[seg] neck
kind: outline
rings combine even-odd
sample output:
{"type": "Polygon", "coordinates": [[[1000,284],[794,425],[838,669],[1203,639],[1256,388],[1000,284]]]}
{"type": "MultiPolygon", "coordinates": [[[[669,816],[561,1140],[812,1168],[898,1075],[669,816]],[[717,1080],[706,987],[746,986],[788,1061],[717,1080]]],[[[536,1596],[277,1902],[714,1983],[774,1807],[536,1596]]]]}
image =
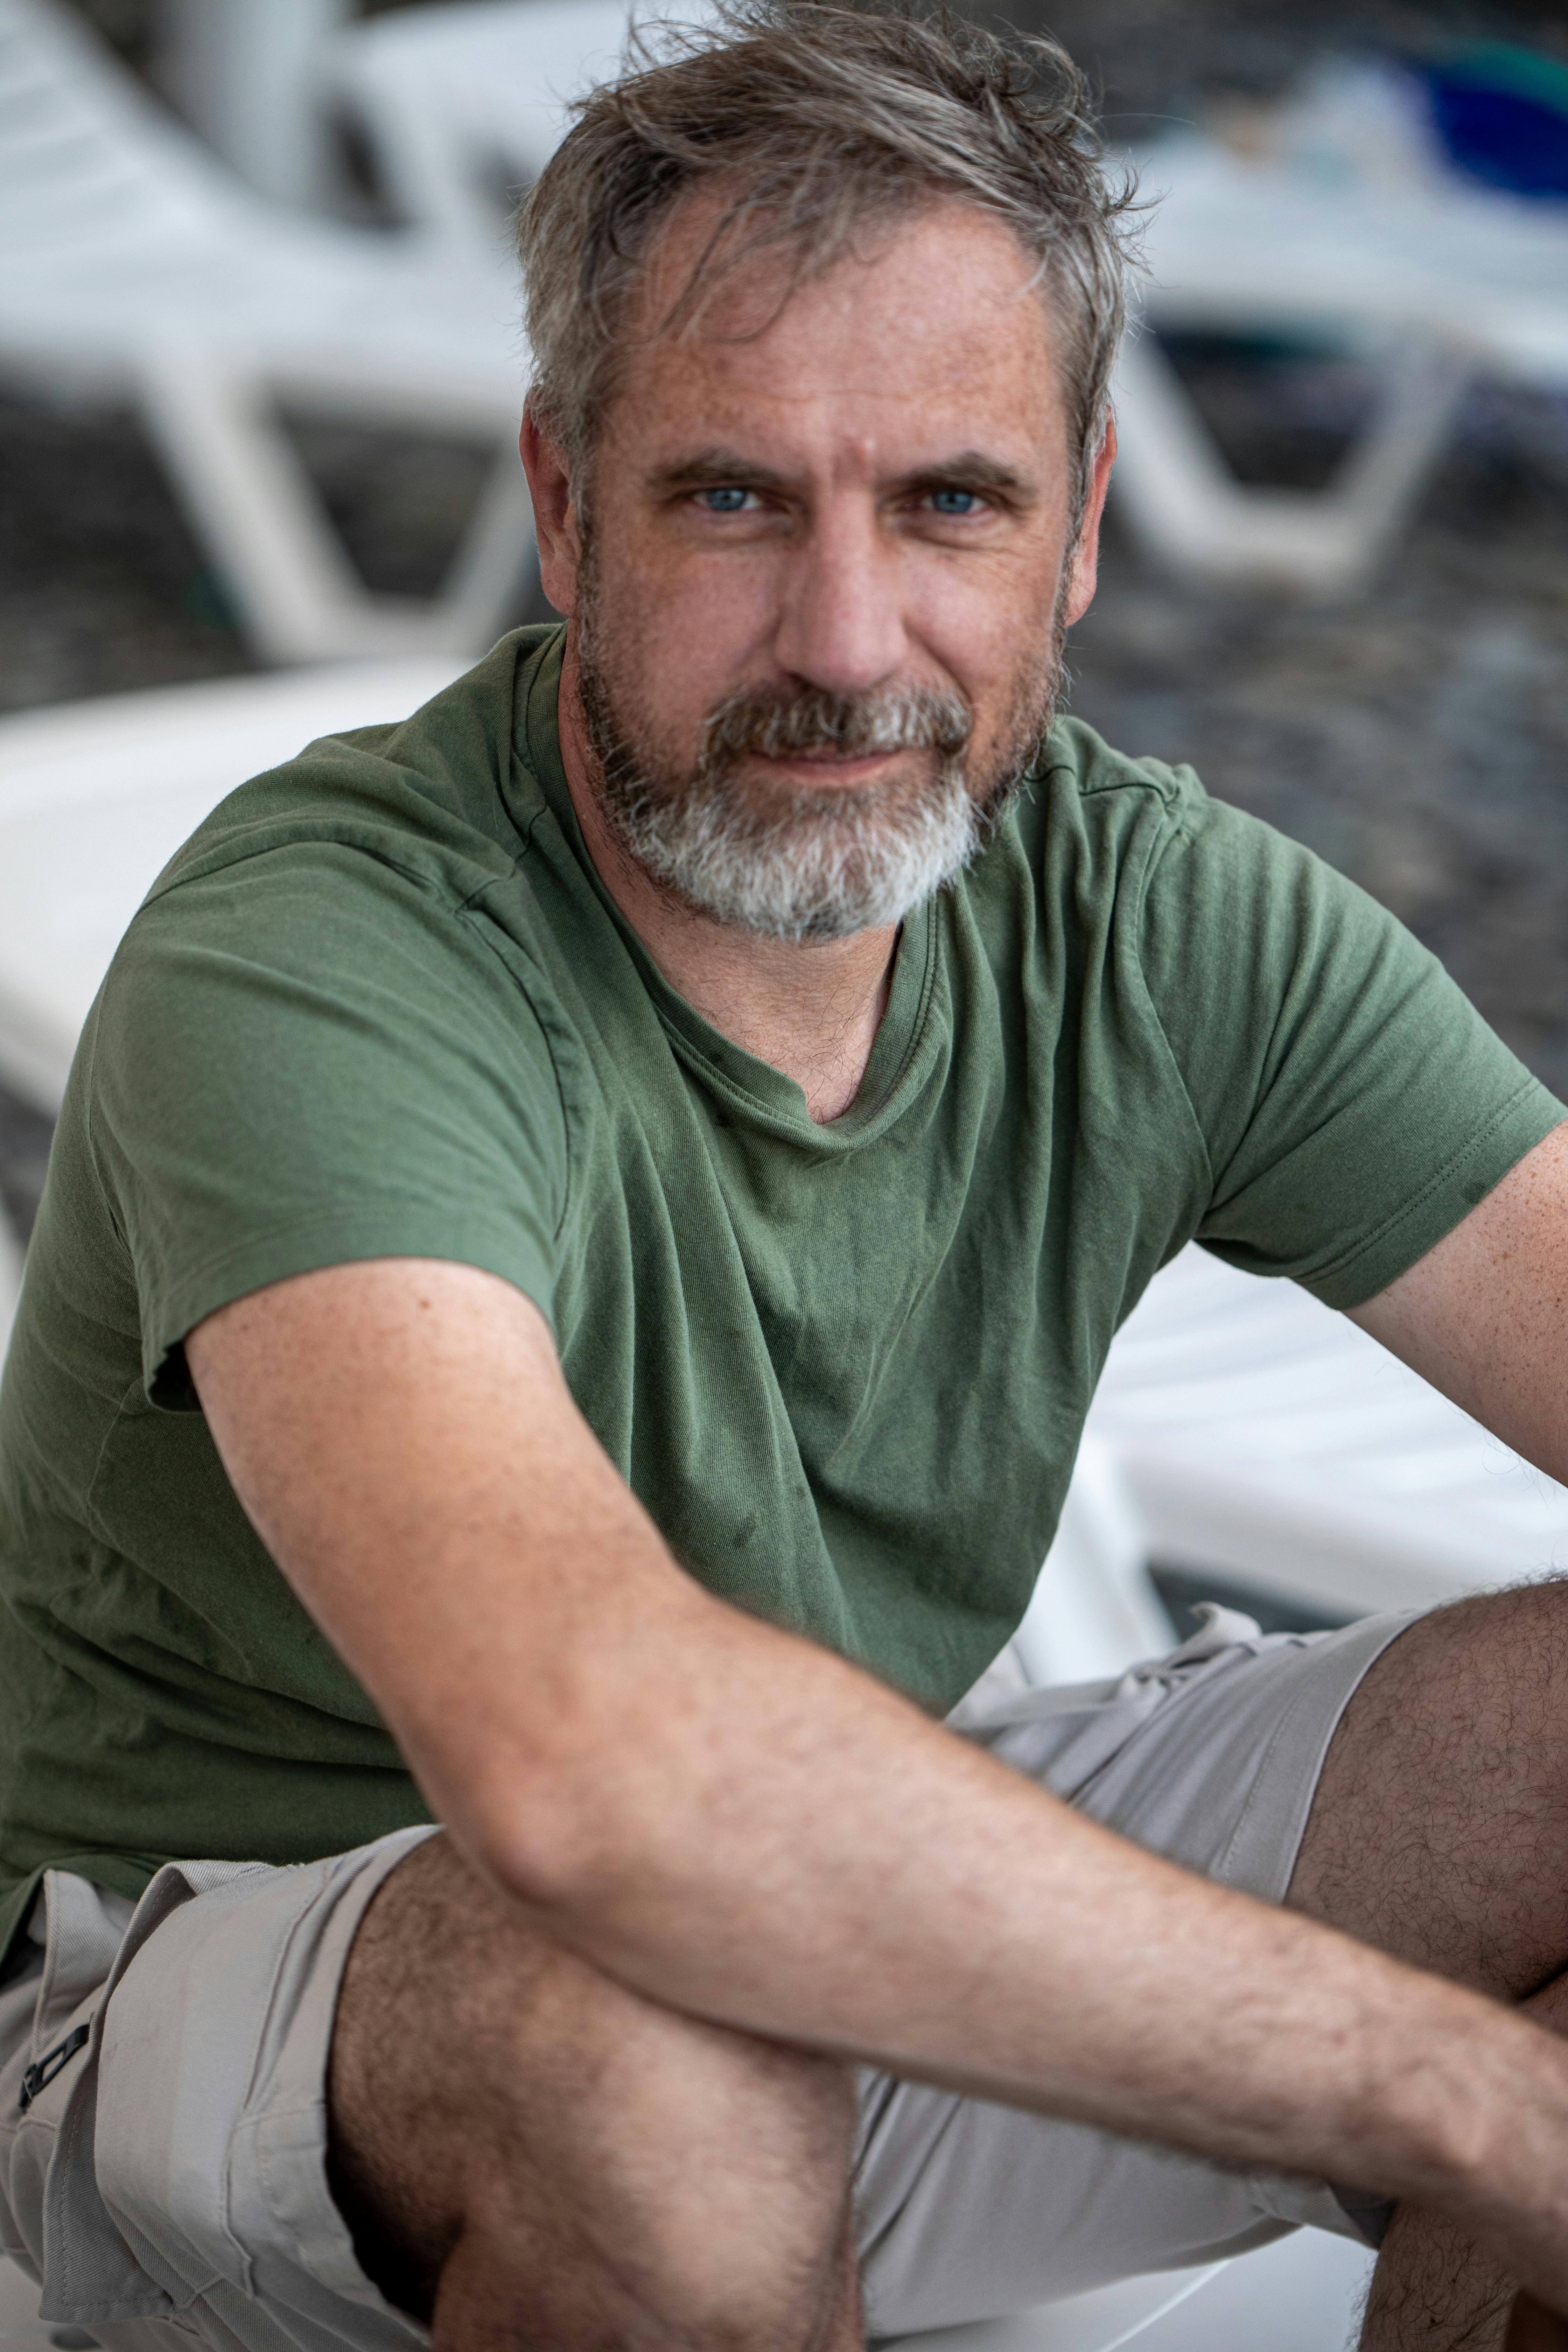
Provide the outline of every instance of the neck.
{"type": "Polygon", "coordinates": [[[858,1095],[889,997],[897,931],[889,925],[841,940],[799,943],[758,937],[691,910],[661,888],[624,849],[606,820],[595,783],[596,767],[582,718],[574,631],[569,633],[559,692],[560,742],[567,783],[589,854],[605,887],[668,982],[718,1031],[801,1085],[812,1120],[825,1125],[849,1108],[858,1095]]]}

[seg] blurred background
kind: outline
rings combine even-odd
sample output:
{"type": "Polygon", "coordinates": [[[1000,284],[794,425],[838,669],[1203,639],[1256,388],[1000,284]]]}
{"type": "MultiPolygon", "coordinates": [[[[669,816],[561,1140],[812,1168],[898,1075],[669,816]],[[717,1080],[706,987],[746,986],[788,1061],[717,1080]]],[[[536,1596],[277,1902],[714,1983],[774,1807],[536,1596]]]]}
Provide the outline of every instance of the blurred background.
{"type": "MultiPolygon", "coordinates": [[[[1019,0],[1012,22],[1060,37],[1100,88],[1110,140],[1134,153],[1151,195],[1167,187],[1174,245],[1152,229],[1149,362],[1127,495],[1113,501],[1100,597],[1071,650],[1073,708],[1126,751],[1193,761],[1210,787],[1312,845],[1396,911],[1441,957],[1515,1049],[1561,1093],[1568,1076],[1568,14],[1551,5],[1292,5],[1292,0],[1019,0]],[[1342,317],[1331,288],[1371,268],[1342,317]],[[1249,253],[1226,243],[1257,214],[1249,253]]],[[[0,712],[17,714],[194,681],[256,676],[360,650],[356,639],[295,643],[247,606],[213,499],[169,457],[183,430],[118,363],[72,358],[71,289],[60,276],[47,328],[1,329],[0,474],[0,712]]],[[[213,167],[202,202],[251,190],[238,238],[281,218],[345,240],[342,266],[374,245],[444,251],[502,278],[503,205],[527,169],[475,127],[466,258],[462,224],[416,224],[398,142],[417,142],[409,94],[438,89],[441,27],[469,41],[530,5],[340,5],[329,0],[0,0],[0,88],[46,17],[84,37],[49,51],[47,73],[68,83],[113,61],[162,121],[183,122],[213,167]]],[[[422,412],[416,384],[396,415],[354,414],[353,402],[273,401],[341,555],[376,599],[431,600],[493,477],[495,420],[470,417],[449,384],[422,412]]],[[[17,1233],[29,1227],[50,1133],[48,1086],[19,1084],[8,1065],[0,1096],[0,1195],[17,1233]]],[[[70,202],[68,171],[52,194],[0,141],[0,215],[25,240],[70,202]]],[[[490,571],[489,617],[498,625],[546,611],[531,579],[490,571]]],[[[602,0],[529,0],[559,49],[574,6],[602,20],[602,0]]],[[[100,195],[110,246],[117,197],[100,195]]]]}
{"type": "MultiPolygon", "coordinates": [[[[77,1032],[124,921],[177,843],[230,787],[331,729],[404,715],[517,620],[544,617],[513,446],[524,373],[506,215],[563,131],[564,98],[616,62],[624,0],[0,0],[0,1348],[77,1032]]],[[[1061,39],[1097,84],[1114,154],[1147,196],[1145,296],[1116,387],[1121,436],[1097,602],[1071,645],[1072,708],[1125,751],[1193,762],[1209,787],[1315,847],[1410,924],[1529,1065],[1568,1097],[1568,0],[1011,0],[1010,22],[1061,39]]],[[[1029,1681],[1089,1680],[1162,1650],[1204,1600],[1233,1600],[1268,1626],[1310,1628],[1568,1567],[1568,1493],[1530,1471],[1363,1335],[1288,1283],[1255,1283],[1191,1249],[1158,1277],[1112,1349],[1058,1536],[1013,1649],[1029,1681]]],[[[1318,2352],[1344,2340],[1365,2260],[1312,2234],[1226,2273],[1242,2298],[1157,2341],[1318,2352]]]]}

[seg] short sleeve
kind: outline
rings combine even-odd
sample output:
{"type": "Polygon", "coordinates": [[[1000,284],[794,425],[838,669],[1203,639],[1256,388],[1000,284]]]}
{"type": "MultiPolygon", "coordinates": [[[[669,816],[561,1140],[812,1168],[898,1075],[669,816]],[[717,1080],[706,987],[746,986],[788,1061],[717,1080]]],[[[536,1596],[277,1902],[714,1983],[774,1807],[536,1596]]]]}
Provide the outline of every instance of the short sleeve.
{"type": "Polygon", "coordinates": [[[476,908],[447,902],[430,882],[351,845],[321,839],[280,845],[179,883],[143,907],[121,946],[89,1023],[79,1063],[92,1150],[135,1276],[146,1392],[155,1405],[195,1407],[181,1343],[202,1318],[247,1292],[328,1265],[395,1255],[454,1259],[499,1275],[551,1312],[567,1175],[564,1124],[551,1055],[526,992],[476,908]]]}
{"type": "Polygon", "coordinates": [[[1436,961],[1389,912],[1306,850],[1241,812],[1205,798],[1194,785],[1152,865],[1142,911],[1143,973],[1210,1154],[1211,1196],[1196,1236],[1222,1257],[1249,1271],[1293,1276],[1335,1308],[1353,1307],[1377,1293],[1442,1238],[1566,1113],[1492,1032],[1436,961]]]}

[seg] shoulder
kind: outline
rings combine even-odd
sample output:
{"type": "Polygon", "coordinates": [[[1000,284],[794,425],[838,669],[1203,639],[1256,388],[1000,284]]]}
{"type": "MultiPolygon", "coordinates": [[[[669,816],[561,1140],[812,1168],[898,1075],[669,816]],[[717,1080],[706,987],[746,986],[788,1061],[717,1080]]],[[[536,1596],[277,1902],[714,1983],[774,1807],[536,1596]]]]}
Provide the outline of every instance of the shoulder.
{"type": "Polygon", "coordinates": [[[1034,891],[1047,899],[1080,898],[1087,889],[1107,906],[1142,898],[1152,876],[1173,843],[1196,841],[1211,831],[1216,809],[1191,768],[1118,751],[1081,719],[1057,719],[974,873],[981,890],[1010,871],[1027,870],[1034,891]]]}
{"type": "Polygon", "coordinates": [[[1210,796],[1192,767],[1117,751],[1080,719],[1055,721],[1016,804],[1016,827],[1038,871],[1067,858],[1121,870],[1121,878],[1154,886],[1157,893],[1244,889],[1291,898],[1310,877],[1359,898],[1363,896],[1300,844],[1240,808],[1210,796]]]}
{"type": "Polygon", "coordinates": [[[193,887],[221,877],[230,912],[239,913],[256,860],[276,871],[279,853],[297,876],[318,875],[335,897],[395,875],[440,899],[458,904],[516,870],[544,803],[537,785],[516,754],[524,705],[554,632],[530,628],[501,640],[486,659],[409,715],[314,740],[292,759],[253,777],[220,800],[161,874],[144,902],[149,908],[174,895],[189,901],[193,887]]]}
{"type": "Polygon", "coordinates": [[[1037,852],[1061,846],[1068,838],[1101,856],[1146,855],[1173,835],[1200,830],[1213,807],[1193,769],[1148,757],[1132,757],[1111,747],[1085,721],[1060,718],[1054,722],[1016,800],[1011,818],[1026,845],[1037,852]]]}
{"type": "Polygon", "coordinates": [[[1080,719],[1062,716],[1053,722],[1030,772],[1031,782],[1050,783],[1081,800],[1127,811],[1157,809],[1173,814],[1206,803],[1202,785],[1191,767],[1169,764],[1152,757],[1133,757],[1110,746],[1091,726],[1080,719]]]}
{"type": "Polygon", "coordinates": [[[205,1070],[214,1054],[256,1085],[258,1065],[315,1073],[342,1094],[396,1058],[450,1087],[470,1063],[499,1081],[521,1072],[531,1087],[548,1057],[537,1028],[551,1008],[532,942],[545,929],[527,877],[530,839],[545,802],[517,752],[519,698],[527,695],[544,632],[521,632],[410,717],[314,741],[297,757],[248,781],[219,803],[163,869],[121,941],[89,1022],[78,1083],[101,1097],[109,1070],[205,1070]]]}

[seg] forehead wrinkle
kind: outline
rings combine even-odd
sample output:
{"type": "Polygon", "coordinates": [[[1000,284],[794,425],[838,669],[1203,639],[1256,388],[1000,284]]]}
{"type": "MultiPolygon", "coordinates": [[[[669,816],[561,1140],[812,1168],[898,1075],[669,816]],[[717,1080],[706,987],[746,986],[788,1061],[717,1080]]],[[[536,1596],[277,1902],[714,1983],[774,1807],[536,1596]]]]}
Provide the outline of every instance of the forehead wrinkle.
{"type": "Polygon", "coordinates": [[[863,279],[887,259],[891,250],[942,219],[968,224],[981,230],[985,243],[1004,246],[1018,268],[1015,282],[986,289],[998,309],[1024,296],[1049,320],[1052,307],[1042,299],[1041,263],[1028,253],[1013,229],[984,205],[940,187],[910,192],[910,202],[868,216],[839,249],[784,290],[795,258],[786,246],[763,249],[728,270],[724,258],[731,202],[743,184],[726,173],[681,194],[657,226],[636,268],[624,317],[629,341],[647,348],[666,341],[745,344],[759,341],[804,296],[815,295],[855,318],[864,299],[850,273],[863,279]],[[683,304],[696,269],[711,261],[718,265],[712,292],[700,304],[700,314],[667,336],[660,323],[683,304]],[[751,321],[728,333],[705,331],[704,322],[726,304],[752,312],[751,321]]]}

